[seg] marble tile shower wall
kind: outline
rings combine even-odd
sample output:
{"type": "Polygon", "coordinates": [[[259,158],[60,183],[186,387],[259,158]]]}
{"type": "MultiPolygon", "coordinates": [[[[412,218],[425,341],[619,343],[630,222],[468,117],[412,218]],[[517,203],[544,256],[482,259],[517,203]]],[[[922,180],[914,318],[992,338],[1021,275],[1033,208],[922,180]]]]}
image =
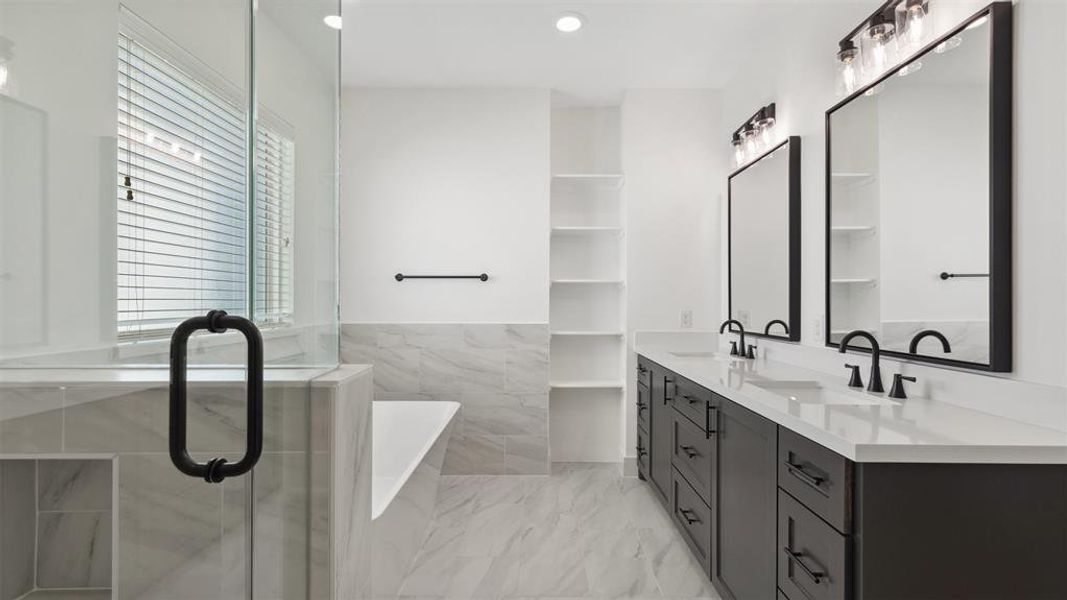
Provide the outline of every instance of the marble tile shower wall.
{"type": "MultiPolygon", "coordinates": [[[[214,486],[188,477],[175,470],[168,455],[168,388],[161,384],[103,384],[0,386],[0,455],[26,463],[44,454],[83,455],[113,458],[117,463],[113,518],[119,522],[115,553],[117,561],[116,598],[137,600],[221,597],[243,597],[246,584],[243,569],[247,562],[245,515],[251,488],[248,477],[236,478],[214,486]]],[[[270,598],[301,598],[309,586],[308,575],[323,572],[307,563],[306,542],[293,536],[307,537],[308,519],[318,522],[309,495],[307,469],[310,439],[323,439],[322,433],[310,431],[312,407],[320,403],[317,393],[309,397],[308,381],[269,382],[264,393],[265,426],[264,453],[257,468],[255,491],[260,517],[256,522],[256,538],[287,541],[273,544],[284,554],[260,556],[270,574],[257,584],[257,591],[270,598]]],[[[242,383],[190,384],[188,411],[189,450],[198,461],[218,455],[237,456],[244,451],[245,396],[242,383]]],[[[58,541],[68,537],[63,528],[89,528],[89,523],[46,518],[41,536],[53,530],[58,541]]],[[[5,536],[9,520],[2,519],[5,536]]],[[[0,492],[8,495],[7,485],[0,492]]]]}
{"type": "Polygon", "coordinates": [[[0,600],[15,600],[34,589],[97,590],[110,588],[112,568],[112,461],[105,459],[76,460],[64,459],[5,459],[0,462],[0,600]]]}
{"type": "Polygon", "coordinates": [[[549,468],[548,424],[549,356],[550,333],[547,324],[342,324],[341,329],[341,363],[374,365],[375,398],[379,400],[451,400],[462,403],[445,459],[444,473],[452,475],[496,474],[545,474],[549,468]]]}

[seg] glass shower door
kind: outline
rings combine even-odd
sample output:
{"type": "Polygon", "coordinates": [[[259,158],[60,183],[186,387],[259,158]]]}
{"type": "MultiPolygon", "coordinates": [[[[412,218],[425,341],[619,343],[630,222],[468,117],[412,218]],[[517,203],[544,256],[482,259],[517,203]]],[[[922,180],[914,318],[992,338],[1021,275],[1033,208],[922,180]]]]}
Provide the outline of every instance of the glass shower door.
{"type": "MultiPolygon", "coordinates": [[[[310,380],[337,365],[336,216],[337,32],[322,25],[323,16],[339,12],[337,1],[203,0],[0,0],[0,548],[0,600],[42,595],[60,589],[73,598],[221,599],[322,597],[321,548],[315,548],[311,532],[317,499],[310,486],[310,380]],[[171,461],[168,374],[170,337],[178,323],[214,309],[249,318],[262,331],[264,356],[263,453],[252,472],[213,483],[181,473],[171,461]]],[[[244,453],[247,439],[244,339],[238,332],[193,334],[188,347],[187,443],[191,459],[203,463],[219,456],[235,463],[244,453]]]]}

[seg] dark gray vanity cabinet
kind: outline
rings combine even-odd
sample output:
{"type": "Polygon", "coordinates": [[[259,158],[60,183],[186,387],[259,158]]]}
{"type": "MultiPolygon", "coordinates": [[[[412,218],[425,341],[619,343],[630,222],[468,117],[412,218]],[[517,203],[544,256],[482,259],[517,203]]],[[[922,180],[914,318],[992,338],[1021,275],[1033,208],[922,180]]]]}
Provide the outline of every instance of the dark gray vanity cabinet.
{"type": "Polygon", "coordinates": [[[647,478],[722,598],[733,600],[1067,600],[1067,465],[884,463],[857,463],[641,357],[645,380],[638,383],[638,402],[649,402],[648,429],[638,420],[638,470],[647,478]]]}
{"type": "MultiPolygon", "coordinates": [[[[647,443],[648,461],[647,478],[665,506],[669,506],[672,492],[671,449],[671,432],[673,425],[673,409],[665,393],[668,372],[658,365],[642,358],[637,365],[639,378],[638,391],[639,400],[643,401],[641,391],[642,386],[647,390],[648,414],[648,439],[647,443]]],[[[643,410],[638,405],[638,411],[643,410]]]]}
{"type": "Polygon", "coordinates": [[[717,589],[725,599],[744,600],[755,598],[773,598],[775,594],[775,562],[777,491],[777,428],[776,424],[726,399],[722,399],[716,412],[714,436],[717,442],[714,494],[716,509],[714,518],[712,576],[717,589]]]}

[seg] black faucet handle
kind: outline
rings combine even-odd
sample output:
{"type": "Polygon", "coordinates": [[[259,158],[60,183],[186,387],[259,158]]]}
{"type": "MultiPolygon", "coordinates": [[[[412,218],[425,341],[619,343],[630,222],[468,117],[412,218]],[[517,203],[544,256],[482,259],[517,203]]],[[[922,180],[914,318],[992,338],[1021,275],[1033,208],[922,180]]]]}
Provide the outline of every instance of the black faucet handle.
{"type": "Polygon", "coordinates": [[[888,397],[896,399],[906,399],[907,397],[903,382],[906,381],[915,383],[917,379],[911,376],[905,376],[902,374],[898,373],[894,375],[893,382],[888,397]]]}
{"type": "Polygon", "coordinates": [[[844,364],[845,367],[851,370],[851,373],[848,385],[849,387],[858,388],[862,388],[863,384],[860,372],[860,365],[844,364]]]}
{"type": "Polygon", "coordinates": [[[749,344],[747,347],[746,358],[751,359],[756,359],[755,351],[757,346],[753,344],[749,344]]]}
{"type": "Polygon", "coordinates": [[[731,340],[731,345],[730,356],[740,356],[740,353],[738,349],[738,344],[736,340],[732,341],[731,340]]]}

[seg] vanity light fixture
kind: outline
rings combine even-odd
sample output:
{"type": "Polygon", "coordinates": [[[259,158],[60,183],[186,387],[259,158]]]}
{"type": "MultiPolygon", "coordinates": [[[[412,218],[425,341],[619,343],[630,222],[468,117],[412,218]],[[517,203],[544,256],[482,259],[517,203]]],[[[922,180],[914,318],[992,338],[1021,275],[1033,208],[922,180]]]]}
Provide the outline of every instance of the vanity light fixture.
{"type": "MultiPolygon", "coordinates": [[[[837,55],[837,88],[839,96],[847,96],[863,85],[879,77],[899,59],[908,56],[922,47],[930,33],[929,20],[930,9],[929,0],[885,0],[878,8],[840,40],[837,55]]],[[[915,72],[921,67],[916,66],[900,74],[905,75],[915,72]]]]}
{"type": "Polygon", "coordinates": [[[343,20],[340,15],[328,15],[323,18],[323,23],[328,27],[332,29],[338,30],[342,30],[343,20]]]}
{"type": "Polygon", "coordinates": [[[770,148],[773,144],[773,129],[776,122],[776,106],[774,102],[760,108],[734,131],[731,136],[734,166],[739,167],[751,160],[758,157],[763,151],[770,148]]]}
{"type": "Polygon", "coordinates": [[[561,15],[556,19],[555,27],[559,32],[567,34],[574,33],[580,30],[584,25],[584,17],[578,13],[568,12],[561,15]]]}

